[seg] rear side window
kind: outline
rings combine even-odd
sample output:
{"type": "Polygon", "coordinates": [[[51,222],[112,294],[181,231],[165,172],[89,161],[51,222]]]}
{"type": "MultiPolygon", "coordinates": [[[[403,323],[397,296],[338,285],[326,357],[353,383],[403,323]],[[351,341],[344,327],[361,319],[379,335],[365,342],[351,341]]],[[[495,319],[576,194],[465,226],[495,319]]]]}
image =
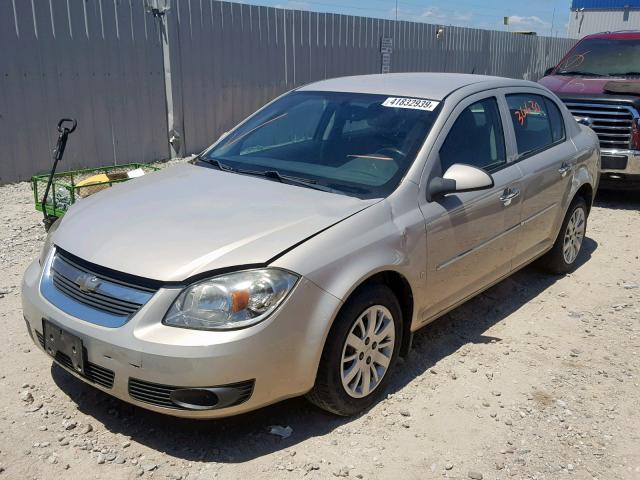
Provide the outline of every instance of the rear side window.
{"type": "Polygon", "coordinates": [[[519,155],[525,155],[543,150],[564,138],[564,125],[560,111],[552,102],[539,95],[527,94],[513,94],[506,96],[507,102],[514,128],[518,151],[519,155]]]}
{"type": "Polygon", "coordinates": [[[563,140],[565,136],[564,125],[564,120],[560,111],[556,104],[550,99],[545,97],[544,99],[547,109],[551,126],[552,134],[552,138],[554,142],[558,142],[563,140]]]}
{"type": "Polygon", "coordinates": [[[489,171],[493,171],[506,163],[504,137],[500,114],[496,99],[491,97],[472,104],[461,112],[448,134],[439,152],[442,172],[446,172],[449,167],[456,163],[462,163],[472,165],[489,171]]]}

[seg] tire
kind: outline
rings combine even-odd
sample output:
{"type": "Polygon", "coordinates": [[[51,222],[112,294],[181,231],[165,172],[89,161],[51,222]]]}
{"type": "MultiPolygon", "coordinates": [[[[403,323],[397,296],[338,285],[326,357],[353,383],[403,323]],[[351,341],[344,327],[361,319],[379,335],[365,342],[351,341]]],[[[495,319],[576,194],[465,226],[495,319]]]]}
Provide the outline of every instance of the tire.
{"type": "Polygon", "coordinates": [[[586,230],[588,213],[586,201],[581,197],[577,197],[572,202],[563,221],[559,234],[551,250],[541,258],[541,263],[545,269],[553,273],[560,274],[568,273],[574,269],[581,252],[586,230]],[[568,247],[571,252],[571,255],[565,255],[565,241],[572,243],[568,247]],[[575,215],[582,219],[581,224],[574,225],[575,219],[575,215]],[[578,234],[579,240],[578,242],[575,235],[571,241],[572,232],[581,232],[581,235],[578,234]]]}
{"type": "Polygon", "coordinates": [[[349,416],[364,411],[372,405],[383,392],[396,364],[402,340],[402,315],[399,303],[393,292],[386,286],[377,284],[363,287],[355,292],[342,307],[328,335],[318,369],[315,385],[306,396],[310,402],[322,409],[341,416],[349,416]],[[375,318],[374,331],[373,336],[368,328],[370,318],[375,318]],[[356,372],[351,381],[345,384],[342,377],[350,377],[356,372]],[[388,366],[381,374],[382,363],[386,363],[388,358],[388,366]],[[370,378],[368,394],[366,387],[367,374],[370,378]],[[391,349],[389,345],[391,335],[393,344],[391,349]],[[379,378],[376,382],[376,372],[379,378]]]}

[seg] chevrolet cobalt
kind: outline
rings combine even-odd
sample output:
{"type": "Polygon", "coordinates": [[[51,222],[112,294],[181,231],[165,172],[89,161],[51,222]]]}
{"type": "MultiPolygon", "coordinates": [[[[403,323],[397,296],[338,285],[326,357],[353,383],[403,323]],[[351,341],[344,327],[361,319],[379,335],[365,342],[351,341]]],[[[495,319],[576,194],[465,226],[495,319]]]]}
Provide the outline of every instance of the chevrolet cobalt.
{"type": "Polygon", "coordinates": [[[25,272],[22,288],[24,318],[33,341],[65,370],[99,389],[132,404],[171,415],[203,418],[233,415],[302,394],[317,406],[339,415],[351,415],[370,407],[399,366],[397,357],[407,354],[415,331],[536,259],[556,274],[568,272],[578,264],[589,213],[598,184],[599,146],[595,132],[577,122],[555,95],[541,85],[526,81],[474,75],[410,73],[346,77],[321,81],[294,90],[272,101],[226,134],[192,161],[105,190],[78,202],[51,229],[40,257],[25,272]]]}

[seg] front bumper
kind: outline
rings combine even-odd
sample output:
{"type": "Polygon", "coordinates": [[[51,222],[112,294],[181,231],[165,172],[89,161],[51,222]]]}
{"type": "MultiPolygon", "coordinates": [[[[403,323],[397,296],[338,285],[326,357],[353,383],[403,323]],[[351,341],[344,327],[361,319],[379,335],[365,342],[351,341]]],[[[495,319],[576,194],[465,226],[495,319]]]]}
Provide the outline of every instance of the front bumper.
{"type": "Polygon", "coordinates": [[[600,187],[616,189],[640,188],[640,151],[636,150],[623,150],[601,149],[601,176],[600,187]]]}
{"type": "Polygon", "coordinates": [[[77,374],[58,357],[57,362],[77,377],[101,390],[122,400],[151,410],[182,417],[214,418],[237,414],[306,393],[313,385],[324,342],[332,320],[342,302],[302,277],[289,296],[276,312],[265,321],[251,327],[234,331],[210,332],[170,327],[161,324],[161,320],[180,290],[176,288],[163,288],[123,326],[116,328],[100,326],[69,315],[46,300],[40,292],[41,266],[34,260],[24,275],[22,289],[23,314],[35,344],[41,349],[42,320],[47,319],[82,340],[88,367],[84,376],[77,374]],[[200,410],[185,408],[158,400],[167,397],[170,388],[196,388],[207,387],[224,388],[237,386],[247,397],[229,407],[200,410]],[[110,386],[109,371],[114,375],[110,386]]]}

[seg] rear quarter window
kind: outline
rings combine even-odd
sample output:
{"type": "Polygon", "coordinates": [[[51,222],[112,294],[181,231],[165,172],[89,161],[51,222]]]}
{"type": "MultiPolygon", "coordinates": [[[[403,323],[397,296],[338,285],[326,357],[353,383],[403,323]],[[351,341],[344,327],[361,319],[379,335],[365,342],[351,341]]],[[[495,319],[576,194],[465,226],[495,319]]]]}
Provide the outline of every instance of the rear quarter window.
{"type": "Polygon", "coordinates": [[[540,95],[530,94],[512,94],[506,96],[508,106],[515,133],[518,152],[520,156],[531,154],[545,149],[563,140],[565,135],[563,118],[560,111],[553,101],[540,95]]]}
{"type": "Polygon", "coordinates": [[[565,136],[565,132],[564,119],[558,107],[555,102],[548,98],[544,97],[545,104],[547,108],[548,113],[548,117],[550,122],[552,132],[552,136],[554,143],[564,140],[565,136]]]}

